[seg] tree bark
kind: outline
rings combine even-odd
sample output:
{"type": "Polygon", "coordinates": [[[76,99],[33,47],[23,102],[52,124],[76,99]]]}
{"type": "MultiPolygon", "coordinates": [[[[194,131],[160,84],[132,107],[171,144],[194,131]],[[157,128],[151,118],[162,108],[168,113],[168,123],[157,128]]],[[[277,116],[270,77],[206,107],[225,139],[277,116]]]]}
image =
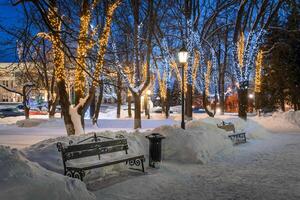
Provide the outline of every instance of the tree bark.
{"type": "Polygon", "coordinates": [[[92,99],[90,106],[90,119],[92,119],[95,113],[96,99],[96,95],[94,95],[94,97],[92,99]]]}
{"type": "Polygon", "coordinates": [[[134,94],[134,101],[135,107],[134,114],[135,112],[134,119],[134,129],[141,128],[141,104],[140,95],[138,94],[134,94]]]}
{"type": "Polygon", "coordinates": [[[193,85],[187,84],[186,102],[186,114],[187,120],[192,120],[192,111],[193,107],[192,109],[193,101],[192,103],[193,97],[192,99],[193,93],[192,95],[193,91],[192,86],[193,85]]]}
{"type": "Polygon", "coordinates": [[[165,106],[165,116],[167,120],[169,118],[170,106],[170,89],[167,88],[167,92],[165,93],[167,93],[166,97],[165,106]]]}
{"type": "Polygon", "coordinates": [[[131,104],[131,95],[128,95],[127,100],[128,98],[128,117],[131,118],[132,117],[131,104]]]}
{"type": "Polygon", "coordinates": [[[247,120],[247,116],[248,102],[248,89],[244,88],[239,88],[238,91],[238,105],[239,103],[238,115],[239,117],[245,120],[247,120]]]}
{"type": "Polygon", "coordinates": [[[97,123],[99,115],[101,105],[103,96],[103,92],[104,88],[103,84],[101,81],[99,88],[99,95],[97,101],[95,110],[92,122],[94,126],[95,124],[99,125],[97,123]]]}

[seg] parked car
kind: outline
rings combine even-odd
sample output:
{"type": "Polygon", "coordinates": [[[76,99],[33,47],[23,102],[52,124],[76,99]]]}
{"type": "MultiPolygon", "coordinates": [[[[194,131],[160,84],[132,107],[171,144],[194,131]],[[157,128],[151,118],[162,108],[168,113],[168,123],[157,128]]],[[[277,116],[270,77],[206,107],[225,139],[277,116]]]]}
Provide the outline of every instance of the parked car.
{"type": "Polygon", "coordinates": [[[30,109],[29,114],[32,115],[47,115],[48,113],[49,112],[43,111],[39,110],[41,109],[35,108],[34,109],[30,109]]]}
{"type": "Polygon", "coordinates": [[[193,111],[193,113],[205,113],[205,110],[200,108],[194,108],[193,111]]]}
{"type": "Polygon", "coordinates": [[[25,113],[20,111],[16,108],[3,108],[5,109],[0,109],[0,118],[11,117],[19,116],[23,116],[24,114],[25,113]]]}

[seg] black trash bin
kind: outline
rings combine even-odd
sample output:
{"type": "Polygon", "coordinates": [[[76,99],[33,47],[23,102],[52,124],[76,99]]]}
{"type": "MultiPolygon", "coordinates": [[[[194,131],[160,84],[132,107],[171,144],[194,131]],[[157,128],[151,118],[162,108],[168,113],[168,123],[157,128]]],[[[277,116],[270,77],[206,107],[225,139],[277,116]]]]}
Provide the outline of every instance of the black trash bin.
{"type": "Polygon", "coordinates": [[[162,135],[158,133],[153,133],[145,137],[149,139],[149,166],[155,168],[155,164],[161,162],[161,152],[162,146],[161,142],[165,137],[162,135]]]}

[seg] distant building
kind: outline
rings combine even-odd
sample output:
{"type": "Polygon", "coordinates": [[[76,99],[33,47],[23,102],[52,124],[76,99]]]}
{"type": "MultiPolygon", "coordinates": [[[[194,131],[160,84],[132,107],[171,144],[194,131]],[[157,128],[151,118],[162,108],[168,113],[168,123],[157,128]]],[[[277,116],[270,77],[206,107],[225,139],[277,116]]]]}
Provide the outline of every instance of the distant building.
{"type": "MultiPolygon", "coordinates": [[[[0,63],[0,84],[5,86],[10,89],[14,89],[20,91],[21,91],[22,88],[17,84],[16,77],[17,77],[19,73],[16,71],[12,71],[11,69],[15,67],[13,66],[17,66],[17,63],[0,63]],[[10,69],[7,68],[9,67],[10,69]]],[[[1,87],[0,88],[0,102],[20,102],[22,101],[22,97],[18,94],[11,92],[8,91],[1,87]]]]}

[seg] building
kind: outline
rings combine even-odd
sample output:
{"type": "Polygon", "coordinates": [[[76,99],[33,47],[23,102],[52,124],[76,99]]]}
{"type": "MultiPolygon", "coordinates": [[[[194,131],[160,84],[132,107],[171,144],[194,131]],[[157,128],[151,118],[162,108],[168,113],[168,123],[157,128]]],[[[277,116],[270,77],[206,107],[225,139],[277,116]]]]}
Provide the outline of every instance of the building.
{"type": "MultiPolygon", "coordinates": [[[[17,72],[17,70],[12,70],[17,67],[18,63],[0,63],[0,84],[10,89],[14,90],[21,91],[22,88],[17,84],[17,78],[16,78],[20,73],[17,72]]],[[[22,101],[22,97],[18,94],[11,92],[8,91],[1,87],[0,88],[0,102],[20,102],[22,101]]]]}

